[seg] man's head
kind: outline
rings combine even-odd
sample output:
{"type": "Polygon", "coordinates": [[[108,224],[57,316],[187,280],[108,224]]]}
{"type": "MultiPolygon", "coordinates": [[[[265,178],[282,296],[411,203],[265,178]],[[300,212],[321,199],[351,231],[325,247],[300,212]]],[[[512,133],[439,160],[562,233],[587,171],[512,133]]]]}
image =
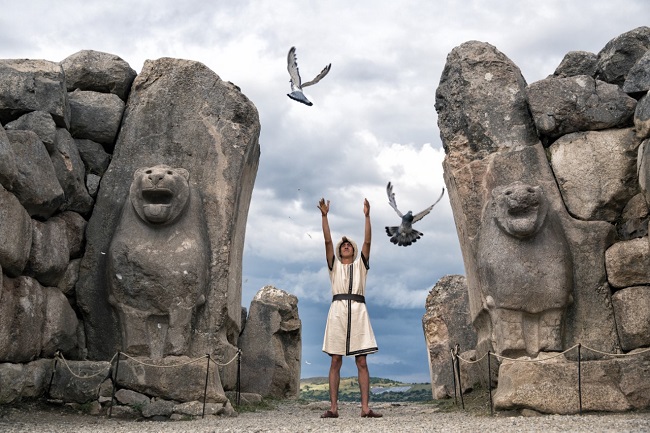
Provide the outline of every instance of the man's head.
{"type": "Polygon", "coordinates": [[[340,262],[344,260],[351,262],[355,260],[357,256],[358,250],[356,243],[352,240],[345,236],[343,236],[336,246],[336,255],[340,262]]]}

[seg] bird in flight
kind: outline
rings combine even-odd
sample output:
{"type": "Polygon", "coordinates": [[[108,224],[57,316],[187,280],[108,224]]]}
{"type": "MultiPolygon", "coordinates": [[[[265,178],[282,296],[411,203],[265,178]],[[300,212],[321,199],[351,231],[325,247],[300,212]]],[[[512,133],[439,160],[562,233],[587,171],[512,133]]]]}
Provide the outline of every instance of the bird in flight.
{"type": "Polygon", "coordinates": [[[440,196],[432,205],[420,212],[414,215],[410,209],[406,214],[402,214],[397,207],[392,184],[389,182],[386,189],[390,205],[402,219],[399,226],[386,227],[386,232],[389,237],[391,242],[399,246],[408,246],[417,241],[424,234],[412,228],[412,224],[420,220],[430,212],[443,196],[445,191],[444,186],[440,196]]]}
{"type": "Polygon", "coordinates": [[[291,92],[287,96],[292,99],[312,107],[313,103],[303,94],[302,88],[318,83],[321,79],[327,75],[331,67],[331,63],[326,66],[314,79],[305,83],[302,83],[297,64],[296,49],[295,47],[291,47],[288,53],[287,61],[288,63],[287,68],[290,76],[291,92]]]}

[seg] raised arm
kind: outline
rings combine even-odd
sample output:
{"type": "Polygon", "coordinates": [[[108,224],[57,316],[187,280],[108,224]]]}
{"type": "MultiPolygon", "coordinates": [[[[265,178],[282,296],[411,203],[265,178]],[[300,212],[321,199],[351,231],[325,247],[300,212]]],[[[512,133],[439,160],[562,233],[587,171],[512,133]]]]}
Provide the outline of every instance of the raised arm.
{"type": "Polygon", "coordinates": [[[328,214],[329,210],[330,201],[323,198],[321,198],[317,207],[320,209],[322,216],[322,228],[324,237],[326,254],[326,259],[329,269],[332,269],[333,265],[334,255],[334,248],[331,236],[327,214],[328,214]]]}
{"type": "Polygon", "coordinates": [[[364,240],[363,245],[361,251],[364,257],[369,261],[369,257],[371,244],[371,233],[370,210],[370,205],[367,199],[364,199],[364,209],[365,221],[364,240]]]}

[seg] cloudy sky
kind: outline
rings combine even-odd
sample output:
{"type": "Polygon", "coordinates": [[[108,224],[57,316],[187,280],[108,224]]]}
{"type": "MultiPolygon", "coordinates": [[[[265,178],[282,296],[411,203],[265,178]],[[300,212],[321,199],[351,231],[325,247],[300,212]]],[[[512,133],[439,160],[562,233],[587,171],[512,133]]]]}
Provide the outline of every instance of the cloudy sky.
{"type": "MultiPolygon", "coordinates": [[[[315,205],[322,196],[331,201],[330,223],[335,239],[345,234],[360,241],[363,234],[363,198],[370,200],[373,236],[367,291],[368,305],[380,351],[368,358],[371,376],[428,383],[429,373],[421,320],[427,293],[444,274],[464,274],[457,235],[447,196],[416,226],[425,236],[411,247],[397,247],[389,242],[383,227],[398,223],[398,217],[388,205],[385,188],[392,181],[400,210],[417,212],[433,203],[444,185],[441,164],[444,158],[434,106],[435,92],[448,52],[465,41],[478,40],[493,44],[519,66],[528,84],[551,75],[567,52],[579,50],[597,53],[611,38],[648,23],[650,4],[647,0],[544,0],[481,1],[475,0],[360,0],[356,1],[170,0],[63,1],[25,0],[4,5],[0,17],[0,58],[25,58],[58,61],[87,48],[119,55],[139,73],[145,60],[170,57],[201,61],[225,80],[235,83],[258,109],[261,122],[261,158],[249,214],[243,265],[243,304],[247,307],[258,289],[269,284],[298,296],[303,329],[302,377],[325,376],[330,358],[320,351],[330,295],[319,212],[315,205]],[[289,47],[296,46],[302,80],[312,79],[327,63],[333,64],[329,76],[305,91],[315,104],[311,108],[290,100],[286,58],[289,47]]],[[[342,376],[357,375],[352,358],[344,361],[342,376]]]]}

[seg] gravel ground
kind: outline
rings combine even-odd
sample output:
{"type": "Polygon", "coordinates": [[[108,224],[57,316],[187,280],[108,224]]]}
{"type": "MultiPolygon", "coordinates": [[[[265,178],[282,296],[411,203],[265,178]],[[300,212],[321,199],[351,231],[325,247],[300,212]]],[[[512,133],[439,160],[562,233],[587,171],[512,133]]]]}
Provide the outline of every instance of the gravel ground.
{"type": "Polygon", "coordinates": [[[650,432],[650,412],[636,412],[621,414],[591,414],[564,416],[559,415],[521,416],[512,416],[501,413],[493,417],[486,413],[474,413],[457,410],[445,411],[432,404],[406,403],[379,403],[371,406],[374,410],[383,413],[384,417],[377,419],[360,418],[360,405],[352,403],[341,403],[338,419],[321,419],[320,415],[328,405],[322,403],[280,402],[274,408],[240,413],[239,417],[214,417],[185,421],[137,421],[78,414],[69,410],[35,405],[24,407],[0,407],[0,432],[86,432],[97,433],[196,432],[200,433],[223,432],[392,432],[481,431],[502,432],[650,432]]]}

